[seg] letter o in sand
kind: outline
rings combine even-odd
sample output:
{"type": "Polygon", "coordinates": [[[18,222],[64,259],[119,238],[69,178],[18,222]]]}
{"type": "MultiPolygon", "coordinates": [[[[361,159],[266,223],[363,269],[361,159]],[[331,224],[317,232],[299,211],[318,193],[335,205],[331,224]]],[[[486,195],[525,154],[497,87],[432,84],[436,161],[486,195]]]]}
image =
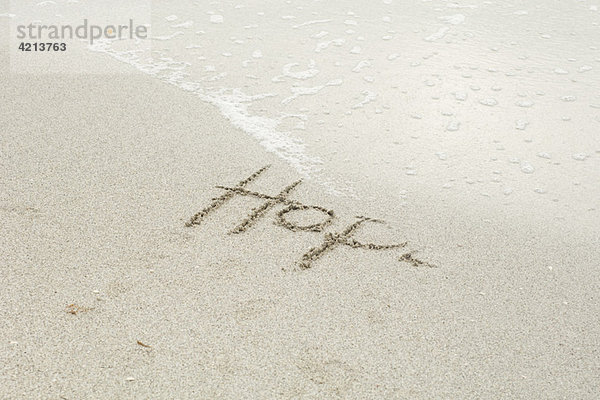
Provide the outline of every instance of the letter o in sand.
{"type": "Polygon", "coordinates": [[[276,223],[293,231],[297,231],[299,230],[320,232],[325,227],[333,221],[334,216],[334,212],[323,207],[317,206],[307,206],[300,204],[293,204],[289,205],[278,213],[276,223]],[[306,210],[312,210],[310,209],[319,211],[326,215],[326,219],[319,223],[308,225],[298,225],[289,221],[285,217],[285,215],[293,211],[306,210]]]}

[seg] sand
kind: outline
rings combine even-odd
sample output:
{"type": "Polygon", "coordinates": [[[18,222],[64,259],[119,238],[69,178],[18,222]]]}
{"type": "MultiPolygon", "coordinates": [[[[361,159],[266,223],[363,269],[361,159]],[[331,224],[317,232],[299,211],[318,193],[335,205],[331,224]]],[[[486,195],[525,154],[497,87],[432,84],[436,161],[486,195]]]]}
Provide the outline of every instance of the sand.
{"type": "MultiPolygon", "coordinates": [[[[365,161],[364,146],[352,150],[362,164],[346,168],[334,158],[313,179],[222,117],[222,110],[179,88],[137,73],[106,75],[23,75],[11,73],[2,49],[0,201],[0,311],[0,397],[9,399],[200,398],[364,399],[369,398],[595,398],[599,390],[600,313],[598,301],[600,252],[598,211],[563,206],[560,220],[552,203],[527,205],[534,197],[500,207],[473,196],[444,191],[424,183],[399,183],[411,178],[382,169],[377,156],[365,161]],[[351,180],[351,194],[335,193],[324,177],[336,183],[351,180]],[[398,196],[399,187],[410,186],[409,197],[398,196]]],[[[108,57],[90,53],[82,62],[111,64],[110,68],[130,68],[108,57]]],[[[581,200],[593,206],[594,187],[581,200]]],[[[592,169],[598,160],[590,159],[584,165],[592,169]]]]}

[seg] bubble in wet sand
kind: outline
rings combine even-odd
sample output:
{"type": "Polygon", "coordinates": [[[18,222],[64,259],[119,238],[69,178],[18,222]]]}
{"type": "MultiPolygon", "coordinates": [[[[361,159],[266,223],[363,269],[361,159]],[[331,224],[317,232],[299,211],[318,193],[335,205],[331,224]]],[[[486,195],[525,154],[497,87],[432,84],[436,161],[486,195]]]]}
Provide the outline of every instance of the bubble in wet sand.
{"type": "Polygon", "coordinates": [[[480,99],[479,103],[486,106],[496,106],[498,103],[497,99],[491,98],[480,99]]]}
{"type": "Polygon", "coordinates": [[[210,22],[213,23],[218,24],[223,23],[224,19],[222,15],[215,14],[210,16],[210,22]]]}
{"type": "Polygon", "coordinates": [[[525,161],[524,160],[521,164],[521,170],[523,173],[530,174],[534,173],[535,169],[529,162],[525,161]]]}

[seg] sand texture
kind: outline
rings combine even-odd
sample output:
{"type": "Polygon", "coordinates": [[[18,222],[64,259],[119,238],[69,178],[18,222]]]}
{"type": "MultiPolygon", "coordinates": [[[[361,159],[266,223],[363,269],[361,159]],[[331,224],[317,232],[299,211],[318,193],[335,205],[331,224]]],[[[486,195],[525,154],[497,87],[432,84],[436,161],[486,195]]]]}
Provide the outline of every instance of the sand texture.
{"type": "MultiPolygon", "coordinates": [[[[229,108],[212,92],[198,93],[118,59],[107,48],[89,52],[81,61],[127,73],[30,75],[11,72],[6,48],[1,48],[0,158],[0,399],[528,399],[596,399],[600,390],[600,234],[597,141],[590,135],[592,120],[580,124],[582,137],[566,136],[551,149],[567,151],[559,171],[537,161],[534,175],[523,162],[509,163],[509,154],[490,156],[500,145],[512,150],[526,146],[521,137],[493,142],[503,127],[490,125],[477,139],[454,132],[456,141],[423,137],[438,128],[404,114],[402,124],[398,110],[378,121],[367,100],[341,128],[322,109],[310,122],[322,118],[325,122],[294,135],[267,133],[268,118],[251,118],[233,106],[229,108]],[[555,184],[546,197],[532,189],[540,182],[555,184]],[[571,157],[578,142],[588,150],[584,161],[571,157]],[[352,141],[354,128],[374,135],[352,141]],[[460,149],[473,141],[473,153],[460,149]],[[514,194],[502,193],[511,181],[514,194]],[[325,144],[312,143],[320,134],[325,144]]],[[[459,38],[461,17],[434,20],[449,30],[418,32],[424,44],[459,38]]],[[[325,23],[305,9],[296,20],[277,18],[277,23],[318,35],[325,23]]],[[[312,96],[293,91],[267,101],[261,116],[312,96]]],[[[170,5],[155,8],[163,24],[185,23],[185,6],[170,5]]],[[[301,74],[291,65],[282,78],[304,82],[317,74],[307,59],[301,74]]],[[[214,14],[202,14],[211,29],[219,29],[233,17],[215,7],[214,14]]],[[[328,3],[323,19],[341,15],[344,30],[356,28],[357,15],[335,14],[328,3]]],[[[509,114],[511,129],[515,112],[498,108],[480,117],[485,123],[509,114]]],[[[335,42],[308,49],[316,54],[340,51],[335,42]]],[[[531,133],[537,147],[537,134],[556,123],[546,121],[531,133]]],[[[339,87],[328,75],[322,90],[339,87]]],[[[472,115],[460,112],[464,132],[472,115]]],[[[445,10],[444,16],[478,10],[445,10]]],[[[167,40],[155,40],[162,51],[170,45],[167,40]]],[[[285,2],[284,16],[297,8],[285,2]]],[[[361,69],[358,59],[343,66],[361,69]]],[[[205,80],[202,85],[219,87],[220,82],[205,80]]],[[[321,34],[318,43],[337,38],[321,34]]],[[[413,101],[425,113],[426,101],[413,101]]],[[[259,61],[263,54],[254,49],[252,58],[259,61]]],[[[228,31],[216,36],[230,41],[228,31]]],[[[325,102],[334,112],[338,102],[325,102]]],[[[173,44],[171,57],[182,49],[173,44]]]]}

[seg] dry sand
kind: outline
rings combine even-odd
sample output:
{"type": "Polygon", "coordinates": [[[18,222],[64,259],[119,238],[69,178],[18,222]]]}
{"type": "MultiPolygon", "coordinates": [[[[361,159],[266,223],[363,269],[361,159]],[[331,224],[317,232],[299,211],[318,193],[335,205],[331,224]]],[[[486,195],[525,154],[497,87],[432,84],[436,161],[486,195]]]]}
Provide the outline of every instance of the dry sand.
{"type": "MultiPolygon", "coordinates": [[[[361,215],[386,220],[386,224],[364,224],[354,239],[386,244],[408,242],[405,248],[386,250],[360,249],[340,243],[302,271],[296,263],[311,247],[323,244],[324,232],[292,231],[273,222],[283,205],[277,204],[244,233],[227,234],[264,200],[237,195],[209,213],[200,225],[184,226],[193,215],[227,192],[216,185],[233,186],[267,164],[272,166],[246,187],[273,196],[300,177],[296,172],[231,125],[213,108],[175,88],[139,75],[90,76],[68,75],[31,76],[10,74],[2,56],[0,200],[0,311],[0,397],[8,399],[194,398],[358,398],[596,398],[600,386],[599,245],[597,221],[576,225],[467,206],[424,190],[401,207],[382,182],[356,181],[355,197],[334,197],[313,181],[302,182],[288,198],[334,210],[336,216],[325,232],[341,232],[361,215]],[[410,256],[433,265],[410,263],[410,256]]],[[[295,214],[301,223],[319,223],[321,214],[295,214]]]]}

